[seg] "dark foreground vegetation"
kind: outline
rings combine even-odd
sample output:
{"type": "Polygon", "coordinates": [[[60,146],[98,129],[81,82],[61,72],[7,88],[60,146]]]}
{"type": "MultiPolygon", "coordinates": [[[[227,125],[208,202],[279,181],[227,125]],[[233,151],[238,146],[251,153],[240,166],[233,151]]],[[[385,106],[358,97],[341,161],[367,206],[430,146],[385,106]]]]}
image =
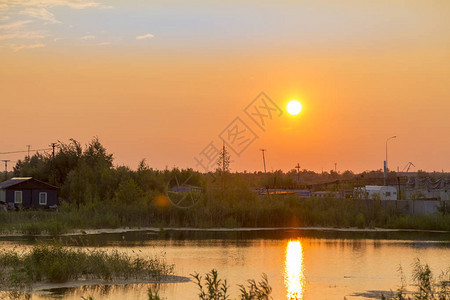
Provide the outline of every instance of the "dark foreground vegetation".
{"type": "Polygon", "coordinates": [[[3,290],[16,290],[28,288],[37,283],[61,283],[69,281],[84,280],[93,280],[98,279],[107,281],[116,280],[162,280],[167,276],[172,274],[173,266],[166,264],[163,258],[156,257],[152,258],[141,258],[137,256],[132,256],[116,251],[89,250],[85,251],[52,246],[36,246],[29,251],[25,251],[18,253],[15,249],[11,250],[2,250],[0,253],[0,288],[3,290]]]}
{"type": "Polygon", "coordinates": [[[410,300],[414,299],[427,300],[446,300],[450,299],[450,266],[446,271],[442,271],[438,276],[434,275],[428,265],[429,264],[422,264],[419,258],[413,263],[413,272],[412,277],[416,291],[410,292],[406,292],[407,287],[406,280],[401,267],[398,268],[401,276],[401,286],[395,293],[393,292],[389,295],[382,294],[381,297],[384,300],[410,300]]]}
{"type": "MultiPolygon", "coordinates": [[[[67,144],[61,142],[55,155],[38,153],[17,163],[14,169],[14,176],[31,176],[59,187],[60,204],[57,211],[27,210],[22,208],[18,211],[0,212],[0,229],[3,233],[46,234],[60,234],[76,229],[132,227],[265,227],[312,226],[369,228],[376,227],[406,229],[450,230],[450,215],[437,215],[417,217],[402,214],[394,208],[385,209],[376,201],[370,206],[357,199],[329,199],[299,198],[292,195],[276,196],[259,195],[254,188],[264,186],[265,180],[264,173],[231,173],[227,162],[219,164],[221,168],[212,173],[204,174],[188,169],[154,170],[143,160],[135,171],[123,166],[113,166],[113,155],[108,153],[96,137],[83,148],[78,141],[72,140],[67,144]],[[172,188],[180,186],[197,187],[184,192],[173,192],[172,188]]],[[[380,175],[376,172],[356,175],[349,171],[339,174],[332,171],[319,174],[305,170],[299,173],[303,183],[307,184],[340,179],[348,179],[344,186],[329,186],[329,189],[352,188],[351,178],[355,178],[353,184],[359,184],[362,179],[380,175]]],[[[279,171],[270,173],[267,180],[282,185],[292,185],[298,176],[294,171],[286,173],[279,171]]]]}
{"type": "MultiPolygon", "coordinates": [[[[197,273],[191,275],[199,290],[198,299],[201,300],[230,300],[229,290],[230,286],[226,279],[220,279],[217,270],[214,269],[205,275],[205,278],[197,273]]],[[[247,284],[238,284],[240,294],[237,299],[244,300],[265,300],[272,299],[270,296],[272,292],[272,288],[270,285],[266,274],[263,273],[261,281],[257,282],[253,279],[247,280],[247,284]]],[[[157,289],[154,291],[150,288],[148,291],[148,296],[149,300],[162,300],[157,289]]]]}

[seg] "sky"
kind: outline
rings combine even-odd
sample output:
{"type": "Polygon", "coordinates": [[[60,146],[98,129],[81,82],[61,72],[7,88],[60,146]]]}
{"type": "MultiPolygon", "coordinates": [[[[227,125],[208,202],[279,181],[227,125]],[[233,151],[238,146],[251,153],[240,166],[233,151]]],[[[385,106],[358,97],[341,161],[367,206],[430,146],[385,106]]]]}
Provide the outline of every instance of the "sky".
{"type": "MultiPolygon", "coordinates": [[[[382,169],[388,144],[388,164],[391,169],[400,171],[411,161],[415,166],[409,170],[450,171],[450,1],[425,1],[288,0],[274,1],[202,1],[0,0],[0,153],[45,148],[53,142],[68,142],[71,137],[86,145],[95,135],[114,156],[116,165],[126,165],[134,170],[143,158],[150,167],[160,169],[178,167],[206,171],[215,169],[215,159],[224,142],[231,155],[231,171],[263,171],[262,148],[268,170],[291,170],[299,163],[301,168],[319,172],[333,169],[359,171],[382,169]],[[300,100],[304,110],[297,116],[289,116],[285,105],[292,99],[300,100]]],[[[27,153],[0,154],[0,160],[11,159],[9,168],[27,153]]]]}

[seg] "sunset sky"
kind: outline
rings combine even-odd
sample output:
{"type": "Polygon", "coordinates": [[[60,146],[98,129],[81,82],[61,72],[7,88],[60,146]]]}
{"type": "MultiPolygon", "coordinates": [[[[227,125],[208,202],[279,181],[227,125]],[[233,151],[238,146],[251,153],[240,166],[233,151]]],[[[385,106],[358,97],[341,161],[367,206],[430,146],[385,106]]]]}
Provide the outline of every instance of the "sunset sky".
{"type": "MultiPolygon", "coordinates": [[[[292,1],[179,1],[21,0],[0,0],[0,100],[1,106],[0,152],[43,148],[56,141],[68,142],[71,137],[86,145],[95,135],[114,156],[116,164],[135,168],[142,158],[153,168],[191,167],[203,171],[197,162],[210,144],[220,148],[229,128],[254,134],[234,140],[232,171],[263,170],[260,148],[266,149],[267,170],[290,170],[299,162],[302,168],[320,172],[332,169],[360,171],[383,168],[386,138],[396,135],[388,144],[390,169],[403,168],[409,161],[416,165],[411,170],[450,171],[450,1],[360,1],[354,0],[292,1]],[[262,91],[280,111],[260,109],[266,116],[262,127],[257,125],[258,117],[249,113],[262,91]],[[286,113],[286,104],[294,98],[303,104],[303,111],[295,117],[286,113]]],[[[26,153],[0,155],[0,160],[9,159],[14,163],[26,153]]]]}

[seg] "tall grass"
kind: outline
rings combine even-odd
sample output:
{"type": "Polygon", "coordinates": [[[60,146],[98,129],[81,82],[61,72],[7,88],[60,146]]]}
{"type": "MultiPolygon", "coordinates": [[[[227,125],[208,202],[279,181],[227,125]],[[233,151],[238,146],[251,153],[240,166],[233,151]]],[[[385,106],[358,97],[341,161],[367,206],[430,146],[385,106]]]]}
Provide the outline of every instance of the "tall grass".
{"type": "Polygon", "coordinates": [[[28,252],[24,251],[19,253],[14,250],[2,250],[0,253],[0,267],[1,279],[0,283],[3,287],[18,288],[25,287],[37,282],[44,282],[57,283],[66,282],[72,280],[84,280],[101,279],[105,280],[124,279],[160,280],[173,273],[173,266],[166,263],[163,258],[141,258],[137,256],[132,256],[116,251],[89,250],[83,251],[79,249],[75,250],[54,246],[35,246],[28,252]]]}
{"type": "Polygon", "coordinates": [[[381,295],[382,300],[410,300],[414,299],[419,300],[445,300],[450,299],[450,266],[446,271],[442,271],[440,275],[436,276],[433,274],[428,264],[423,264],[418,258],[414,261],[413,266],[412,278],[416,290],[410,293],[406,293],[407,284],[401,266],[399,269],[401,276],[401,285],[395,294],[389,296],[381,295]]]}
{"type": "Polygon", "coordinates": [[[168,200],[161,204],[155,199],[162,199],[158,193],[147,193],[144,197],[129,203],[110,200],[101,201],[97,200],[84,204],[79,207],[74,204],[63,203],[58,210],[53,212],[39,211],[0,212],[0,231],[4,233],[17,232],[31,235],[42,234],[58,235],[75,229],[133,227],[196,227],[200,228],[211,227],[284,227],[307,226],[374,228],[373,227],[407,229],[450,230],[450,215],[411,216],[402,214],[393,207],[384,208],[380,204],[375,202],[371,205],[356,199],[302,199],[292,196],[269,197],[265,196],[260,197],[248,189],[240,187],[235,189],[228,189],[224,195],[218,190],[204,192],[194,206],[183,209],[175,206],[168,200]]]}
{"type": "MultiPolygon", "coordinates": [[[[198,293],[199,300],[226,300],[231,298],[228,293],[229,287],[226,279],[224,280],[219,278],[217,270],[214,269],[207,273],[204,279],[201,275],[197,273],[191,274],[199,290],[199,295],[198,293]]],[[[267,275],[263,273],[261,282],[257,282],[253,279],[247,280],[247,286],[242,284],[238,285],[240,288],[240,294],[239,299],[244,300],[268,300],[272,291],[272,289],[268,281],[267,275]]]]}

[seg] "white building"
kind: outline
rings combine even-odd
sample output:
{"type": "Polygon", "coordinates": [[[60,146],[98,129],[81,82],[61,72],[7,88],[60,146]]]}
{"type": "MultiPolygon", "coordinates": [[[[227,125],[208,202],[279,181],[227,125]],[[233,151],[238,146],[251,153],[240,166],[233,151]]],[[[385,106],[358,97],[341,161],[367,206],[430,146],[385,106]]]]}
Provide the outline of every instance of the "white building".
{"type": "Polygon", "coordinates": [[[389,186],[371,186],[367,185],[367,186],[360,188],[355,188],[355,198],[371,199],[388,200],[397,200],[397,190],[395,187],[389,186]]]}

